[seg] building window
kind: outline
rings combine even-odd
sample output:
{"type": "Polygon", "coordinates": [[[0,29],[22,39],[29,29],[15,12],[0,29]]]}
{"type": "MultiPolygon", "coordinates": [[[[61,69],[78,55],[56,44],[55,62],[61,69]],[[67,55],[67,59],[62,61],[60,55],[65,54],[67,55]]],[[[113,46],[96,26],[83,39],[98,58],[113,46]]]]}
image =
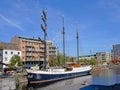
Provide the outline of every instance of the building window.
{"type": "Polygon", "coordinates": [[[18,56],[20,53],[21,52],[18,52],[18,56]]]}
{"type": "Polygon", "coordinates": [[[0,52],[0,56],[2,56],[2,52],[0,52]]]}
{"type": "Polygon", "coordinates": [[[5,57],[5,61],[7,61],[7,57],[5,57]]]}
{"type": "Polygon", "coordinates": [[[0,62],[2,62],[2,58],[0,56],[0,62]]]}
{"type": "Polygon", "coordinates": [[[13,54],[13,52],[10,53],[13,54]]]}
{"type": "Polygon", "coordinates": [[[7,54],[7,51],[5,51],[5,54],[7,54]]]}

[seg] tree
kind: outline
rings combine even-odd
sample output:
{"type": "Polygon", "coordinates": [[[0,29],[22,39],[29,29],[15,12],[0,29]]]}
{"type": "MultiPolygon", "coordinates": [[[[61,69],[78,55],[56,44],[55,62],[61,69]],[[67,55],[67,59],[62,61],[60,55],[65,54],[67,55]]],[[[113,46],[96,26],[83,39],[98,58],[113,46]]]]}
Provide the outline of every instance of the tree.
{"type": "Polygon", "coordinates": [[[21,59],[19,58],[21,57],[17,55],[13,55],[11,58],[9,67],[10,69],[14,69],[19,67],[23,65],[21,59]]]}
{"type": "Polygon", "coordinates": [[[58,67],[59,66],[63,66],[64,64],[64,57],[60,52],[57,56],[58,67]]]}
{"type": "MultiPolygon", "coordinates": [[[[52,66],[64,66],[64,57],[63,54],[60,53],[56,56],[50,56],[49,59],[49,65],[52,66]]],[[[73,62],[73,58],[68,56],[65,56],[65,60],[67,60],[65,62],[73,62]]]]}
{"type": "Polygon", "coordinates": [[[92,57],[89,61],[90,66],[91,65],[95,65],[96,64],[96,60],[93,58],[92,57]]]}
{"type": "Polygon", "coordinates": [[[2,49],[3,48],[0,44],[0,49],[2,49]]]}
{"type": "Polygon", "coordinates": [[[54,56],[50,56],[49,61],[49,65],[52,66],[57,66],[57,62],[55,57],[54,56]]]}
{"type": "Polygon", "coordinates": [[[96,65],[97,64],[97,60],[96,62],[95,58],[91,58],[90,60],[84,59],[80,59],[80,61],[82,64],[89,65],[96,65]]]}

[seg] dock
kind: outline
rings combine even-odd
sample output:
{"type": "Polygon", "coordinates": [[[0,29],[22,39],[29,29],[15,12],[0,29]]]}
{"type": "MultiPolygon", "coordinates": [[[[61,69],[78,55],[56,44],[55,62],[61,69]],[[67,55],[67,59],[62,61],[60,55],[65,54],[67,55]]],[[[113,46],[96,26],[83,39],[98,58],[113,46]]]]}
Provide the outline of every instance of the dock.
{"type": "Polygon", "coordinates": [[[16,90],[17,88],[17,86],[19,86],[24,83],[26,86],[28,84],[27,73],[25,72],[16,72],[18,73],[13,73],[13,75],[11,74],[1,74],[0,77],[0,90],[16,90]]]}
{"type": "Polygon", "coordinates": [[[11,77],[7,77],[9,78],[0,78],[0,90],[15,90],[16,88],[16,83],[15,78],[11,77]]]}

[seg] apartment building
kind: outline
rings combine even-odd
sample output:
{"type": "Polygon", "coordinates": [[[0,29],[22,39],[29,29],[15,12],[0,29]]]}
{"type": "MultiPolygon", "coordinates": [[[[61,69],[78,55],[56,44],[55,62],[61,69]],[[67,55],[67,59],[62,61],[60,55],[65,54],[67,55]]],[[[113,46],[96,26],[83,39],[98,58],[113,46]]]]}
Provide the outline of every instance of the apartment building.
{"type": "MultiPolygon", "coordinates": [[[[44,60],[44,41],[38,38],[38,39],[33,38],[29,38],[14,36],[16,37],[13,37],[11,42],[17,44],[20,49],[22,53],[22,60],[24,64],[30,64],[28,65],[32,64],[30,65],[41,64],[39,65],[43,64],[44,60]]],[[[56,48],[57,50],[56,46],[53,45],[51,41],[46,41],[46,61],[50,60],[49,59],[49,56],[52,55],[57,55],[57,51],[56,48]]]]}
{"type": "Polygon", "coordinates": [[[111,53],[109,52],[97,52],[96,55],[96,59],[98,60],[109,61],[107,62],[111,61],[111,53]]]}
{"type": "Polygon", "coordinates": [[[51,41],[47,41],[48,49],[48,57],[52,56],[56,57],[54,56],[57,56],[57,46],[53,45],[53,42],[51,41]]]}
{"type": "Polygon", "coordinates": [[[112,55],[114,61],[116,58],[116,60],[120,60],[120,44],[115,44],[114,46],[113,44],[112,55]]]}
{"type": "MultiPolygon", "coordinates": [[[[2,63],[9,64],[12,56],[15,55],[17,55],[21,57],[21,52],[17,45],[12,43],[10,43],[0,42],[0,60],[2,63]]],[[[3,64],[3,68],[6,68],[5,64],[4,66],[3,64]]]]}
{"type": "MultiPolygon", "coordinates": [[[[39,39],[29,38],[14,36],[16,37],[13,37],[11,42],[17,44],[20,49],[22,53],[22,60],[24,64],[38,64],[38,63],[42,64],[44,60],[44,41],[43,41],[39,39]]],[[[47,57],[48,53],[46,56],[46,60],[48,61],[48,55],[47,57]]]]}

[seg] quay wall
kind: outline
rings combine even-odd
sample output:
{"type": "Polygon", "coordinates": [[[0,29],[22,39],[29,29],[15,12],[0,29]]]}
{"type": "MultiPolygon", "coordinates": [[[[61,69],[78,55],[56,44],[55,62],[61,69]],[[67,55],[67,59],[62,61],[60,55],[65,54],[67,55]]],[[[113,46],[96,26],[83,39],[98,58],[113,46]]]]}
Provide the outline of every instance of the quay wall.
{"type": "Polygon", "coordinates": [[[108,67],[104,65],[99,65],[101,66],[93,66],[92,69],[91,73],[98,71],[102,71],[108,69],[108,67]]]}
{"type": "Polygon", "coordinates": [[[0,78],[0,90],[15,90],[16,88],[16,83],[15,78],[9,77],[11,78],[0,78]]]}
{"type": "Polygon", "coordinates": [[[15,73],[12,75],[6,74],[0,75],[0,90],[16,90],[17,87],[15,86],[19,86],[23,83],[27,85],[28,83],[27,75],[21,72],[17,73],[15,73]]]}
{"type": "Polygon", "coordinates": [[[104,71],[108,69],[116,69],[120,68],[120,64],[116,65],[117,64],[110,64],[108,65],[96,65],[92,67],[91,73],[97,72],[101,71],[99,72],[104,71]]]}

